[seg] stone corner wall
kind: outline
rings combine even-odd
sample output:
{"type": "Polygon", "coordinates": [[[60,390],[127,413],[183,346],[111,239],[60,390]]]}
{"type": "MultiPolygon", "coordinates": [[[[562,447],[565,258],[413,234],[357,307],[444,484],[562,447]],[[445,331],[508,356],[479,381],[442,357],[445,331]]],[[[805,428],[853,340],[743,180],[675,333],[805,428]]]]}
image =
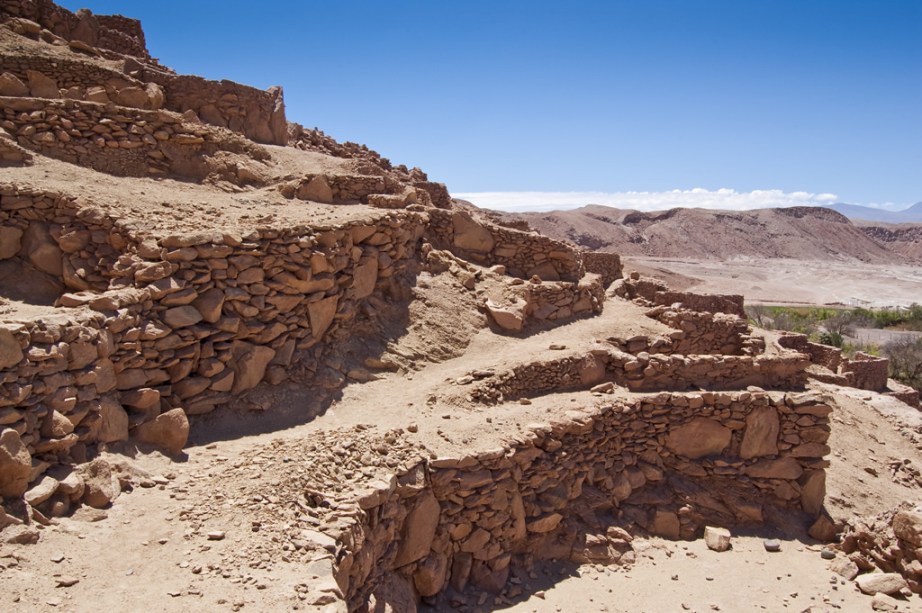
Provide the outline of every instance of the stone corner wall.
{"type": "Polygon", "coordinates": [[[582,257],[586,272],[598,274],[604,287],[608,287],[612,282],[623,277],[623,268],[620,256],[618,254],[603,252],[593,251],[591,252],[583,252],[582,257]]]}
{"type": "Polygon", "coordinates": [[[427,238],[437,249],[446,249],[459,256],[484,266],[503,265],[508,274],[526,279],[536,276],[545,281],[564,281],[575,282],[582,278],[585,272],[581,253],[569,245],[538,234],[523,232],[503,227],[475,217],[470,212],[459,210],[444,210],[436,208],[430,211],[430,221],[427,238]]]}
{"type": "Polygon", "coordinates": [[[848,378],[850,385],[857,388],[874,391],[882,391],[887,389],[887,384],[889,368],[889,359],[881,358],[861,352],[856,352],[855,356],[851,359],[844,361],[841,367],[842,374],[848,378]]]}

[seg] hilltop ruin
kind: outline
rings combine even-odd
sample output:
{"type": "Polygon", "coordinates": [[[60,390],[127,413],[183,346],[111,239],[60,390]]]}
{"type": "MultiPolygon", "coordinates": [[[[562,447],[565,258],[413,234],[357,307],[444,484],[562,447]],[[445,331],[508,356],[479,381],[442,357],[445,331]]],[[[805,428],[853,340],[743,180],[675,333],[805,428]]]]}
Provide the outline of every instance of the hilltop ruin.
{"type": "MultiPolygon", "coordinates": [[[[68,11],[48,1],[0,1],[0,448],[0,537],[7,543],[35,543],[48,527],[82,509],[118,506],[121,491],[168,484],[115,458],[158,449],[179,459],[191,436],[198,448],[221,439],[233,414],[254,423],[312,424],[309,436],[279,439],[250,456],[248,465],[224,464],[188,489],[208,488],[226,503],[180,512],[189,538],[225,539],[208,522],[232,513],[253,535],[226,555],[263,571],[284,560],[305,569],[297,601],[319,610],[414,610],[415,606],[515,598],[536,563],[551,558],[582,564],[631,564],[636,533],[692,540],[708,526],[796,525],[827,542],[840,528],[824,509],[833,400],[812,382],[886,392],[886,360],[844,360],[839,353],[796,336],[779,337],[748,326],[740,296],[704,296],[672,291],[653,280],[623,273],[618,255],[582,251],[536,233],[497,224],[470,207],[453,202],[446,187],[366,149],[286,121],[282,91],[176,74],[149,56],[139,21],[68,11]],[[366,386],[381,406],[352,418],[345,398],[366,386]]],[[[916,565],[900,568],[913,591],[922,590],[916,565]]]]}

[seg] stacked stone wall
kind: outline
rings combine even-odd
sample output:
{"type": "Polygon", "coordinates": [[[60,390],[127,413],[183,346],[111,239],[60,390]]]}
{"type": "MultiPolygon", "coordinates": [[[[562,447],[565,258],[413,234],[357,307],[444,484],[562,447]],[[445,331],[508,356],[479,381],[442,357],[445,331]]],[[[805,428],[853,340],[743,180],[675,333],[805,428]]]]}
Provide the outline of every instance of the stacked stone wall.
{"type": "Polygon", "coordinates": [[[508,274],[525,279],[537,276],[546,281],[578,281],[585,272],[581,254],[569,245],[543,236],[502,227],[480,219],[474,219],[471,214],[463,211],[445,211],[438,209],[430,212],[431,221],[427,238],[436,248],[448,250],[461,257],[483,265],[503,265],[508,274]]]}
{"type": "Polygon", "coordinates": [[[268,158],[268,152],[235,134],[217,128],[185,122],[180,116],[165,111],[151,111],[69,100],[44,100],[28,98],[0,98],[4,117],[0,125],[15,137],[21,146],[44,155],[119,176],[156,176],[171,174],[193,179],[220,178],[237,182],[237,175],[225,168],[224,164],[212,162],[208,157],[220,151],[244,154],[258,160],[268,158]]]}
{"type": "Polygon", "coordinates": [[[332,572],[351,611],[360,609],[378,587],[396,580],[420,596],[433,597],[448,589],[462,590],[468,585],[497,594],[504,588],[513,569],[523,570],[534,559],[551,558],[608,563],[629,559],[629,536],[617,526],[641,528],[668,538],[695,538],[705,524],[727,526],[764,523],[769,508],[780,508],[808,520],[820,513],[825,492],[829,405],[812,394],[702,392],[698,394],[659,394],[589,410],[563,413],[557,422],[532,425],[511,444],[462,457],[443,457],[413,466],[373,489],[361,491],[353,526],[338,533],[332,572]]]}
{"type": "Polygon", "coordinates": [[[164,89],[166,99],[165,108],[181,113],[192,109],[203,121],[210,124],[228,128],[258,142],[267,144],[284,145],[288,144],[288,131],[282,90],[279,86],[263,90],[225,80],[215,81],[192,75],[176,75],[144,67],[138,75],[142,81],[156,83],[164,89]]]}
{"type": "Polygon", "coordinates": [[[113,16],[95,15],[85,9],[76,14],[55,4],[50,0],[3,0],[0,4],[0,23],[15,18],[23,18],[33,21],[57,36],[69,41],[74,40],[119,54],[145,58],[149,57],[140,21],[117,15],[113,16]]]}
{"type": "Polygon", "coordinates": [[[584,266],[587,273],[593,273],[598,274],[601,278],[603,286],[607,287],[616,280],[622,278],[623,269],[621,259],[618,254],[602,252],[583,252],[582,257],[584,266]]]}
{"type": "Polygon", "coordinates": [[[588,353],[565,356],[558,359],[526,363],[487,378],[472,389],[470,395],[472,399],[484,402],[496,402],[541,395],[556,390],[585,389],[608,381],[632,391],[707,389],[725,390],[744,389],[748,386],[756,386],[768,389],[802,389],[806,380],[805,369],[809,362],[806,356],[797,353],[775,356],[670,355],[641,353],[632,356],[619,350],[600,347],[588,353]]]}
{"type": "Polygon", "coordinates": [[[208,412],[264,381],[277,384],[302,372],[320,388],[337,389],[347,377],[341,360],[324,361],[333,339],[345,340],[362,329],[358,323],[386,310],[386,304],[404,298],[416,265],[425,218],[415,213],[382,213],[372,220],[331,228],[261,229],[243,237],[228,234],[168,237],[139,244],[90,208],[66,217],[72,203],[61,197],[20,193],[2,196],[2,231],[21,229],[23,217],[37,203],[44,204],[48,230],[46,260],[56,257],[66,261],[94,260],[99,266],[90,291],[63,294],[59,303],[71,307],[29,322],[9,322],[0,325],[0,425],[15,430],[32,454],[50,461],[83,460],[87,446],[127,439],[134,428],[175,407],[191,415],[208,412]],[[112,261],[115,242],[124,252],[112,261]],[[85,242],[82,251],[71,247],[85,242]],[[92,219],[78,228],[73,224],[92,219]]]}
{"type": "Polygon", "coordinates": [[[836,382],[853,387],[874,391],[885,391],[888,385],[889,360],[858,351],[852,359],[844,358],[840,348],[809,342],[807,335],[786,333],[780,336],[778,342],[782,347],[794,349],[808,355],[811,362],[828,369],[838,376],[836,382]]]}

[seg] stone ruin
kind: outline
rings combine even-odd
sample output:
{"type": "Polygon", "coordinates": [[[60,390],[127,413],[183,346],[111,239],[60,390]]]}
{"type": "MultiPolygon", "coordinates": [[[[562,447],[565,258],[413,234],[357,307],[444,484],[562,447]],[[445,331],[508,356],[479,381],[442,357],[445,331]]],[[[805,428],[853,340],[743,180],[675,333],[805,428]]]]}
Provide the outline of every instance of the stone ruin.
{"type": "Polygon", "coordinates": [[[325,396],[372,378],[374,369],[411,371],[419,365],[385,354],[394,321],[407,318],[421,274],[455,277],[459,292],[475,292],[482,326],[518,339],[620,308],[633,308],[655,333],[620,336],[617,328],[586,345],[554,348],[497,369],[489,362],[451,385],[450,400],[478,411],[513,411],[539,403],[551,418],[507,433],[501,446],[446,454],[406,442],[407,432],[364,429],[320,433],[304,447],[267,449],[266,453],[301,455],[288,496],[304,501],[293,514],[315,525],[288,548],[317,578],[308,603],[320,610],[364,610],[384,602],[410,610],[420,598],[431,604],[450,602],[473,590],[514,598],[518,577],[542,559],[629,565],[637,532],[677,539],[696,538],[706,526],[763,525],[793,518],[820,540],[830,540],[837,530],[823,509],[832,402],[806,386],[809,378],[872,390],[886,388],[886,363],[865,357],[849,361],[796,335],[773,339],[747,325],[741,296],[704,296],[674,291],[635,274],[624,279],[617,254],[587,253],[535,233],[503,226],[451,200],[445,187],[370,150],[286,122],[281,88],[266,90],[176,74],[150,57],[137,20],[70,12],[48,1],[2,0],[0,7],[0,328],[0,528],[9,543],[35,540],[40,527],[83,506],[112,505],[124,483],[115,466],[98,457],[103,449],[153,448],[180,455],[191,430],[265,389],[292,382],[325,396]],[[129,209],[79,184],[46,183],[35,169],[61,170],[61,163],[93,170],[100,181],[155,180],[166,189],[206,189],[231,204],[253,198],[282,217],[235,217],[220,212],[207,223],[192,218],[164,225],[157,210],[129,209]],[[304,469],[328,462],[356,469],[345,472],[304,469]],[[384,462],[372,452],[383,445],[390,450],[384,462]],[[301,160],[327,159],[319,168],[301,160]]]}

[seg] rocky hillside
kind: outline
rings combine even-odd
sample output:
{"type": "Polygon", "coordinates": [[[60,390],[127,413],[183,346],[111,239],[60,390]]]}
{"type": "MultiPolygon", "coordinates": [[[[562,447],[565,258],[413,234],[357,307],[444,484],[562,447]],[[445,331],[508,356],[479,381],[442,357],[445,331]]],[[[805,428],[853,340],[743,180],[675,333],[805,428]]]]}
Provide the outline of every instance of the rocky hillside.
{"type": "Polygon", "coordinates": [[[907,223],[893,224],[874,222],[856,222],[857,226],[870,238],[886,247],[891,251],[904,257],[908,260],[918,261],[922,260],[922,224],[907,223]]]}
{"type": "Polygon", "coordinates": [[[896,254],[837,212],[817,207],[799,207],[745,211],[725,211],[677,208],[666,211],[647,213],[592,205],[573,210],[544,213],[496,214],[507,223],[526,222],[531,228],[549,236],[569,241],[584,248],[615,252],[628,256],[675,257],[696,259],[781,258],[812,260],[853,259],[870,263],[905,262],[905,255],[896,254]]]}

